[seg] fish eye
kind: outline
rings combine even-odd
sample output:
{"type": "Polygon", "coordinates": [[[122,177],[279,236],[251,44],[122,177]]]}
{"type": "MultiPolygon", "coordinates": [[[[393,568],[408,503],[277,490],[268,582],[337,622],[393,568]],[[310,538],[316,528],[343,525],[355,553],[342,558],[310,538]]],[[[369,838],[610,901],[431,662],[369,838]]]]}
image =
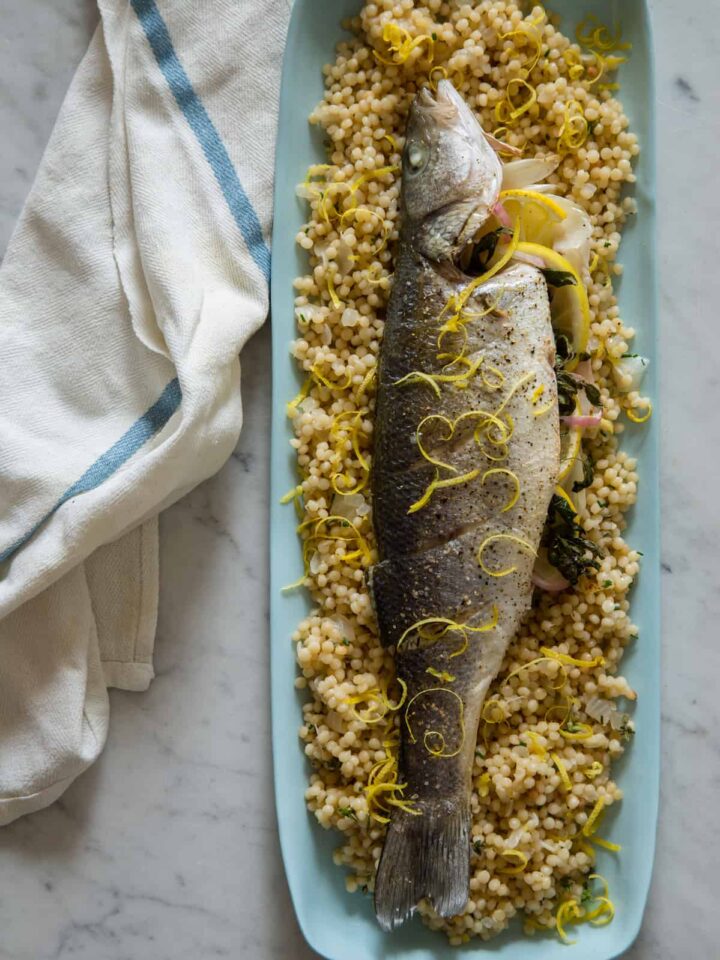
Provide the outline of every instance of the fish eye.
{"type": "Polygon", "coordinates": [[[429,149],[426,144],[421,141],[409,143],[406,154],[406,159],[410,172],[417,173],[421,171],[427,164],[429,157],[429,149]]]}

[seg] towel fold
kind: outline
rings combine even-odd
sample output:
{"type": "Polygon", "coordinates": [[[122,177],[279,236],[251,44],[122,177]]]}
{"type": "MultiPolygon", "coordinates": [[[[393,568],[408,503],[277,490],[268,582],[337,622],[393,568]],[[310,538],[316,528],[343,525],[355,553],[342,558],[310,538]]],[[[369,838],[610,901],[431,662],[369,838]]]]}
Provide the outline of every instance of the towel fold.
{"type": "Polygon", "coordinates": [[[68,93],[36,179],[0,269],[0,701],[0,824],[51,802],[102,750],[108,721],[107,685],[141,691],[152,679],[152,648],[157,610],[157,512],[220,468],[235,446],[242,421],[239,352],[267,315],[273,159],[281,55],[290,3],[286,0],[205,0],[99,0],[101,22],[68,93]]]}

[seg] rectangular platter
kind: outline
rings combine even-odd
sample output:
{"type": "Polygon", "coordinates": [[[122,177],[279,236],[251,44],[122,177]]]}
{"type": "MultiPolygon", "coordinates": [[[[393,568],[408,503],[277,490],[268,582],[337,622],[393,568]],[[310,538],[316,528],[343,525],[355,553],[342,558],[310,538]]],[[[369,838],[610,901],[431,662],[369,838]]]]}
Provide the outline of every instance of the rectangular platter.
{"type": "MultiPolygon", "coordinates": [[[[271,294],[273,371],[271,535],[271,617],[272,725],[276,802],[282,854],[296,914],[308,943],[327,960],[442,960],[483,953],[509,960],[555,960],[564,948],[553,936],[524,937],[518,923],[486,945],[476,940],[462,947],[449,947],[444,935],[432,933],[415,919],[393,935],[384,935],[376,925],[370,897],[345,892],[344,871],[333,864],[332,852],[340,843],[340,834],[323,830],[304,806],[309,768],[297,735],[304,693],[293,686],[297,672],[291,635],[311,607],[305,591],[281,593],[281,586],[294,582],[302,571],[294,510],[280,504],[280,497],[297,483],[286,404],[298,391],[301,381],[288,347],[295,336],[293,279],[306,271],[305,256],[293,239],[306,220],[306,204],[294,193],[309,165],[325,161],[321,134],[308,124],[308,115],[323,96],[322,66],[333,60],[335,45],[343,36],[341,21],[359,10],[359,0],[295,0],[284,61],[277,148],[271,294]]],[[[622,670],[639,694],[633,717],[637,730],[632,746],[612,769],[625,797],[608,815],[606,833],[624,846],[620,856],[599,850],[598,870],[608,879],[617,911],[614,922],[602,928],[584,926],[572,931],[579,942],[574,954],[585,960],[610,960],[626,952],[639,931],[651,878],[658,802],[660,721],[659,422],[655,401],[655,414],[647,426],[627,429],[621,445],[639,460],[640,485],[638,503],[629,515],[628,541],[645,556],[632,596],[632,617],[639,628],[640,640],[626,652],[622,670]]],[[[622,24],[623,38],[632,43],[632,56],[620,69],[620,97],[641,144],[635,189],[639,213],[626,226],[620,253],[625,277],[616,286],[623,318],[638,332],[634,347],[652,361],[642,390],[657,401],[657,318],[655,228],[654,86],[651,30],[646,0],[549,0],[547,10],[561,14],[563,32],[572,36],[576,25],[591,11],[607,24],[622,24]]]]}

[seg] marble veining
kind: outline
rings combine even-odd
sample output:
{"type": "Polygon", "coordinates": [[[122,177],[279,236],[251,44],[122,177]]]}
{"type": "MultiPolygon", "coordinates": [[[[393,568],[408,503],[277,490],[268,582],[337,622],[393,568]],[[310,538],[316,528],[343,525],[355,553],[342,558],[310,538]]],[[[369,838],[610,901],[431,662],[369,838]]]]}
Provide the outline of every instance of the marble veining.
{"type": "MultiPolygon", "coordinates": [[[[292,913],[279,855],[273,804],[270,748],[267,602],[269,403],[269,329],[249,343],[243,356],[244,431],[237,450],[221,472],[162,517],[162,597],[154,683],[146,695],[113,692],[111,732],[104,756],[52,808],[0,830],[0,956],[5,960],[205,960],[218,956],[256,960],[311,960],[292,913]]],[[[658,60],[659,142],[659,238],[662,325],[664,702],[663,709],[663,789],[655,875],[643,930],[625,960],[712,960],[718,956],[714,869],[719,850],[715,812],[720,781],[720,709],[712,679],[720,675],[719,511],[717,498],[720,434],[715,408],[720,377],[713,344],[720,287],[715,230],[720,214],[715,172],[720,140],[720,97],[716,61],[720,30],[714,0],[652,0],[658,60]]],[[[5,248],[69,81],[97,20],[92,0],[0,0],[0,255],[5,248]]]]}

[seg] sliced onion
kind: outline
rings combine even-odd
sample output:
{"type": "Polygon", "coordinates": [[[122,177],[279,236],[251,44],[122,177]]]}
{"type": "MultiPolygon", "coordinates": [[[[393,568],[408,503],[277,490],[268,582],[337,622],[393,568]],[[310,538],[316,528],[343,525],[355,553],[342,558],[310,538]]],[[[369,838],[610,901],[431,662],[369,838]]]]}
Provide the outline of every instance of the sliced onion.
{"type": "Polygon", "coordinates": [[[542,590],[552,593],[558,593],[570,587],[570,584],[555,567],[550,564],[545,550],[541,549],[538,554],[532,573],[532,581],[535,586],[542,590]]]}
{"type": "Polygon", "coordinates": [[[513,259],[517,261],[523,262],[541,269],[545,269],[545,261],[540,257],[530,254],[522,252],[517,252],[513,255],[513,259]]]}
{"type": "Polygon", "coordinates": [[[559,165],[559,158],[554,156],[542,159],[521,159],[509,162],[503,165],[503,176],[502,189],[524,189],[545,180],[559,165]]]}
{"type": "Polygon", "coordinates": [[[361,493],[353,494],[335,494],[331,508],[331,515],[340,516],[348,520],[352,520],[357,516],[361,516],[360,510],[365,506],[365,498],[361,493]]]}
{"type": "Polygon", "coordinates": [[[583,428],[592,429],[600,426],[602,419],[602,413],[588,415],[570,415],[561,417],[561,421],[568,426],[572,428],[583,428]]]}
{"type": "Polygon", "coordinates": [[[512,220],[502,202],[498,201],[492,208],[492,212],[503,227],[512,228],[513,225],[512,220]]]}
{"type": "Polygon", "coordinates": [[[635,357],[625,357],[620,359],[615,363],[613,372],[618,383],[618,387],[622,393],[627,393],[634,391],[639,391],[645,374],[650,362],[647,358],[640,356],[635,357]],[[625,378],[630,378],[629,384],[625,384],[625,378]]]}
{"type": "Polygon", "coordinates": [[[342,635],[352,642],[356,639],[355,629],[350,621],[342,615],[336,615],[328,618],[329,621],[334,624],[342,635]]]}
{"type": "Polygon", "coordinates": [[[595,696],[588,701],[585,708],[586,714],[592,719],[604,724],[609,722],[613,712],[617,712],[615,704],[607,699],[595,696]]]}
{"type": "Polygon", "coordinates": [[[584,381],[585,382],[594,385],[595,381],[594,373],[591,360],[585,360],[578,363],[578,364],[573,372],[573,376],[584,381]]]}
{"type": "Polygon", "coordinates": [[[317,187],[318,186],[308,183],[301,183],[296,186],[295,190],[296,196],[302,199],[310,200],[319,196],[320,192],[317,187]]]}

